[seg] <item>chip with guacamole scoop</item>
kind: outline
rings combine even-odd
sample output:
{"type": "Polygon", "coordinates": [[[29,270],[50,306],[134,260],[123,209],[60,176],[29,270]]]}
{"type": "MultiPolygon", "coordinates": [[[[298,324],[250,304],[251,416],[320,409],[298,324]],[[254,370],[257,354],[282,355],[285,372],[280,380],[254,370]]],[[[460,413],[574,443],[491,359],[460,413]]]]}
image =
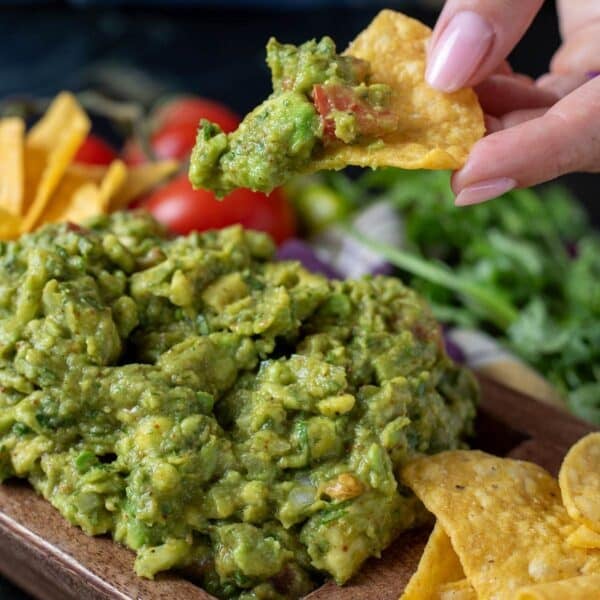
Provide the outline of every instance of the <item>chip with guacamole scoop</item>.
{"type": "Polygon", "coordinates": [[[220,198],[239,187],[268,192],[282,184],[295,174],[325,169],[339,169],[352,165],[374,168],[388,166],[412,169],[456,169],[463,165],[471,147],[484,133],[483,113],[472,89],[446,94],[430,88],[425,80],[426,44],[432,32],[425,25],[397,12],[384,9],[343,54],[338,54],[333,40],[328,37],[299,45],[281,44],[272,37],[267,46],[267,62],[272,74],[273,93],[247,116],[236,131],[226,135],[218,125],[202,120],[190,164],[190,179],[194,187],[212,189],[220,198]]]}

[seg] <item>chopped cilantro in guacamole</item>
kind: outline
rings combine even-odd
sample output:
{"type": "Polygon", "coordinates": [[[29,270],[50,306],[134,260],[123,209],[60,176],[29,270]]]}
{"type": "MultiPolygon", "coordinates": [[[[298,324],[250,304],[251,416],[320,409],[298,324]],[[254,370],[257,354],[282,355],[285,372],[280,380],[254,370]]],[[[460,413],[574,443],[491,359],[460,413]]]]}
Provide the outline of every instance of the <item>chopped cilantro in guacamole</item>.
{"type": "Polygon", "coordinates": [[[148,215],[118,213],[92,222],[89,228],[53,224],[13,242],[0,243],[0,479],[24,477],[70,521],[91,535],[108,533],[137,553],[136,572],[146,578],[171,568],[187,569],[203,587],[220,598],[292,600],[306,594],[328,576],[345,583],[369,556],[378,555],[398,533],[419,523],[424,513],[413,495],[398,484],[394,472],[413,456],[459,447],[473,419],[476,390],[471,376],[446,357],[437,324],[420,299],[397,279],[380,277],[348,282],[330,281],[304,270],[297,262],[273,262],[273,244],[267,236],[238,227],[170,239],[148,215]]]}
{"type": "Polygon", "coordinates": [[[298,46],[281,44],[272,38],[267,45],[267,62],[272,73],[273,94],[247,116],[235,132],[226,135],[217,125],[205,121],[201,122],[190,166],[190,179],[194,187],[212,189],[220,198],[239,187],[268,192],[285,182],[293,174],[304,171],[328,144],[370,143],[379,136],[397,127],[397,119],[387,109],[391,93],[389,86],[369,82],[369,63],[352,57],[338,54],[332,38],[325,37],[318,42],[313,40],[298,46]]]}

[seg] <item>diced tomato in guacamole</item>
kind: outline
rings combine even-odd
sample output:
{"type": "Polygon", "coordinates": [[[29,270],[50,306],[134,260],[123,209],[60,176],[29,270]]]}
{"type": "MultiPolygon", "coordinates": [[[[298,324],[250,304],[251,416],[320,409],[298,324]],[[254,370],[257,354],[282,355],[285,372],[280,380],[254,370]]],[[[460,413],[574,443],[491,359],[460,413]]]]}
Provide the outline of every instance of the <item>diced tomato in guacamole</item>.
{"type": "Polygon", "coordinates": [[[358,137],[375,138],[398,127],[398,116],[386,108],[389,86],[381,85],[362,86],[357,88],[338,84],[320,84],[314,86],[313,93],[314,104],[320,116],[323,128],[323,144],[329,144],[339,142],[352,143],[358,137]]]}

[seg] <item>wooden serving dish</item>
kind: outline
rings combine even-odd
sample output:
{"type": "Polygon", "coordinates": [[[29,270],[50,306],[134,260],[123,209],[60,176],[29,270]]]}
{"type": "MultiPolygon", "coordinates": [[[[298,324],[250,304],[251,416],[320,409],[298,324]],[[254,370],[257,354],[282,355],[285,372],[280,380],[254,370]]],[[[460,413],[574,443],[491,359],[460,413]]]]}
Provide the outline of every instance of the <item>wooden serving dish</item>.
{"type": "MultiPolygon", "coordinates": [[[[0,571],[20,587],[41,600],[214,600],[212,596],[192,583],[174,575],[160,575],[154,582],[138,578],[133,571],[134,554],[106,538],[92,538],[67,523],[49,503],[35,494],[26,483],[11,482],[0,487],[0,571]]],[[[477,435],[474,446],[494,454],[530,460],[556,474],[566,451],[577,440],[592,430],[591,426],[557,409],[514,391],[481,376],[482,398],[476,427],[477,435]]],[[[401,535],[383,554],[382,559],[370,559],[355,578],[343,588],[329,582],[312,593],[305,600],[397,600],[415,569],[429,534],[428,530],[414,530],[401,535]]]]}

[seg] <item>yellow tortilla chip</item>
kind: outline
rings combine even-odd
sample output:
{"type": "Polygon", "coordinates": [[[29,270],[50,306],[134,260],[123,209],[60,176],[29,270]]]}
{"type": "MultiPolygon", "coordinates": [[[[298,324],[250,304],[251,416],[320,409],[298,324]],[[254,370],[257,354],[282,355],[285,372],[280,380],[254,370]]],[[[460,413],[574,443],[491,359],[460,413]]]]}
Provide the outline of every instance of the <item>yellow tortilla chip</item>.
{"type": "Polygon", "coordinates": [[[114,160],[110,165],[105,175],[101,181],[99,190],[102,207],[102,212],[106,213],[109,211],[110,203],[123,187],[127,180],[128,171],[124,162],[120,160],[114,160]]]}
{"type": "Polygon", "coordinates": [[[402,475],[405,481],[435,516],[447,533],[464,569],[467,578],[479,596],[496,600],[512,600],[520,587],[597,572],[599,552],[574,548],[566,542],[566,538],[577,526],[570,518],[560,500],[560,492],[556,480],[540,467],[528,462],[500,458],[477,451],[449,451],[413,461],[403,469],[402,475]]]}
{"type": "Polygon", "coordinates": [[[515,600],[594,600],[600,598],[600,575],[584,575],[578,577],[523,588],[517,593],[515,600]]]}
{"type": "Polygon", "coordinates": [[[485,132],[483,114],[475,93],[470,89],[464,89],[451,94],[446,94],[433,89],[425,82],[426,47],[431,31],[427,26],[402,14],[389,10],[382,10],[366,30],[351,43],[345,53],[370,62],[372,75],[371,82],[388,84],[392,89],[391,111],[400,116],[400,129],[382,137],[383,144],[333,146],[325,151],[325,155],[314,164],[315,169],[340,169],[347,165],[374,167],[392,166],[407,169],[457,169],[463,165],[472,146],[485,132]]]}
{"type": "Polygon", "coordinates": [[[91,217],[109,212],[109,208],[115,196],[119,194],[127,182],[129,170],[121,160],[114,160],[108,168],[85,165],[71,165],[65,173],[39,220],[40,223],[48,223],[69,221],[78,224],[91,217]]]}
{"type": "Polygon", "coordinates": [[[81,163],[71,163],[66,171],[66,175],[72,174],[79,176],[88,181],[100,184],[107,172],[108,168],[102,165],[93,165],[81,163]]]}
{"type": "Polygon", "coordinates": [[[600,534],[584,525],[580,525],[574,532],[569,535],[567,539],[568,543],[575,547],[593,549],[600,549],[600,534]]]}
{"type": "Polygon", "coordinates": [[[441,585],[446,583],[458,581],[464,578],[464,571],[447,535],[440,524],[437,522],[428,540],[416,571],[411,578],[401,596],[401,600],[436,600],[439,595],[438,592],[441,585]]]}
{"type": "Polygon", "coordinates": [[[71,222],[79,224],[91,217],[108,212],[106,208],[114,194],[124,183],[126,176],[126,169],[123,163],[117,160],[112,163],[99,184],[86,178],[85,171],[70,170],[65,174],[42,215],[40,221],[44,223],[63,222],[71,222]]]}
{"type": "Polygon", "coordinates": [[[91,172],[84,169],[71,169],[66,173],[61,182],[42,217],[42,222],[62,222],[67,221],[79,224],[89,218],[108,212],[108,207],[113,197],[125,184],[127,176],[127,168],[121,160],[115,160],[104,172],[103,178],[97,183],[95,178],[87,179],[91,172]]]}
{"type": "Polygon", "coordinates": [[[67,213],[75,195],[78,190],[87,185],[91,185],[98,191],[98,186],[81,175],[73,172],[67,172],[63,177],[54,192],[51,198],[39,220],[42,223],[47,223],[60,222],[65,220],[63,216],[67,213]]]}
{"type": "Polygon", "coordinates": [[[110,205],[110,212],[124,209],[135,199],[147,193],[178,171],[180,163],[174,160],[165,160],[141,165],[129,168],[126,183],[112,199],[110,205]]]}
{"type": "Polygon", "coordinates": [[[444,584],[440,587],[434,600],[478,600],[478,597],[474,589],[466,578],[461,580],[444,584]]]}
{"type": "Polygon", "coordinates": [[[600,431],[586,436],[573,445],[565,457],[559,473],[559,483],[564,504],[571,518],[593,530],[600,533],[600,431]]]}
{"type": "Polygon", "coordinates": [[[16,239],[20,234],[20,218],[13,215],[1,209],[0,210],[0,240],[9,240],[16,239]]]}
{"type": "Polygon", "coordinates": [[[29,211],[35,198],[47,161],[49,151],[45,149],[32,147],[25,144],[24,155],[24,199],[22,213],[24,216],[29,211]]]}
{"type": "Polygon", "coordinates": [[[25,124],[22,118],[10,118],[0,119],[0,209],[14,216],[18,217],[23,214],[24,192],[24,140],[25,124]]]}
{"type": "Polygon", "coordinates": [[[103,213],[103,207],[104,203],[101,196],[99,188],[95,185],[90,183],[83,186],[75,192],[67,209],[60,220],[77,224],[79,224],[93,217],[103,213]]]}
{"type": "Polygon", "coordinates": [[[25,207],[26,213],[21,226],[22,232],[31,231],[37,224],[51,196],[58,185],[68,166],[92,126],[88,117],[72,94],[64,92],[56,97],[45,114],[31,129],[26,136],[25,149],[25,187],[27,201],[32,204],[25,207]]]}

